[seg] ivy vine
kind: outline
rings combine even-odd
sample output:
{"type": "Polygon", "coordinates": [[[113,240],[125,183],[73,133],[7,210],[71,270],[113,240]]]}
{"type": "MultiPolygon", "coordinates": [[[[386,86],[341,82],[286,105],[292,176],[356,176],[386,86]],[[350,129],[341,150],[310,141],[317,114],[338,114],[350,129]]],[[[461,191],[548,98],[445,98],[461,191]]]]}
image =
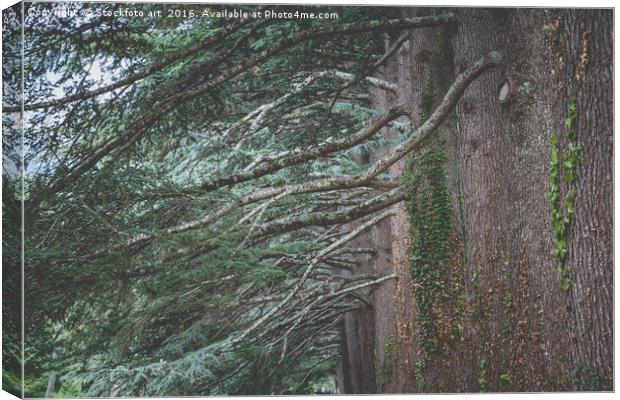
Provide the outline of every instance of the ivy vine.
{"type": "Polygon", "coordinates": [[[425,153],[409,161],[408,171],[416,171],[417,175],[411,175],[405,180],[412,194],[406,204],[410,223],[410,234],[414,241],[410,251],[410,272],[412,277],[417,308],[417,319],[418,335],[421,351],[415,366],[415,376],[421,391],[425,389],[423,371],[437,347],[435,320],[433,306],[442,296],[445,289],[445,276],[450,253],[451,211],[446,175],[443,165],[445,159],[444,144],[438,143],[425,153]]]}
{"type": "Polygon", "coordinates": [[[576,194],[575,171],[582,157],[582,149],[577,143],[575,128],[575,124],[577,117],[577,105],[575,96],[569,96],[568,107],[568,114],[565,120],[566,143],[564,145],[564,152],[560,148],[557,132],[552,133],[551,142],[550,167],[550,197],[552,208],[552,223],[554,243],[552,254],[557,260],[560,279],[560,289],[564,292],[568,291],[571,286],[570,271],[565,262],[568,250],[567,237],[568,229],[574,218],[574,205],[576,194]],[[562,174],[563,172],[563,179],[566,184],[566,194],[562,200],[560,186],[562,174]]]}

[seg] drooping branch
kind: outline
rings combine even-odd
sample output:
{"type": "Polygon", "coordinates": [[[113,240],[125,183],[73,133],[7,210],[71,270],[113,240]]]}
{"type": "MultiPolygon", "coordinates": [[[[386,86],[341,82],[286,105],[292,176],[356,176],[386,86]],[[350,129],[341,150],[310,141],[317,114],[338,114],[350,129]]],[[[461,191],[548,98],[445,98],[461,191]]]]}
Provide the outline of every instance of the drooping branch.
{"type": "Polygon", "coordinates": [[[234,68],[228,72],[221,75],[210,82],[200,85],[193,90],[187,93],[181,94],[179,98],[190,99],[209,90],[213,87],[225,81],[279,53],[291,47],[309,40],[332,36],[366,32],[374,31],[395,30],[405,30],[433,26],[447,25],[456,22],[454,14],[450,13],[446,13],[440,15],[399,19],[384,21],[373,21],[358,23],[352,23],[322,28],[301,32],[291,37],[273,45],[260,52],[259,54],[234,68]]]}
{"type": "MultiPolygon", "coordinates": [[[[338,189],[346,189],[368,185],[375,180],[376,176],[416,147],[433,133],[449,114],[467,86],[480,74],[486,69],[497,65],[501,60],[499,53],[492,52],[473,65],[456,79],[439,106],[427,121],[408,139],[374,164],[365,172],[357,175],[335,178],[320,179],[303,184],[285,186],[275,189],[266,189],[244,197],[236,201],[231,202],[217,211],[197,220],[192,221],[166,229],[162,234],[175,234],[207,226],[232,210],[239,207],[276,196],[280,198],[286,195],[338,189]]],[[[154,235],[140,235],[132,238],[127,248],[136,250],[145,246],[153,239],[154,235]]],[[[347,218],[339,214],[339,218],[347,218]]],[[[317,216],[317,221],[321,218],[317,216]]]]}
{"type": "MultiPolygon", "coordinates": [[[[229,128],[224,131],[222,135],[222,144],[228,144],[238,139],[238,133],[241,131],[256,131],[264,126],[262,122],[268,114],[285,103],[289,99],[296,94],[300,93],[310,85],[320,79],[329,78],[336,78],[348,81],[360,81],[354,75],[340,71],[335,70],[312,73],[292,90],[272,102],[264,104],[249,113],[229,128]]],[[[395,84],[375,77],[367,76],[364,79],[370,84],[383,89],[391,91],[395,91],[397,88],[395,84]]]]}
{"type": "Polygon", "coordinates": [[[255,231],[254,237],[267,236],[267,235],[280,234],[308,226],[327,226],[349,222],[364,216],[371,214],[401,201],[405,199],[407,193],[402,189],[398,188],[388,193],[364,202],[356,206],[341,210],[332,212],[318,212],[313,214],[288,217],[265,223],[255,231]]]}
{"type": "Polygon", "coordinates": [[[349,82],[347,85],[353,85],[353,84],[363,80],[369,84],[377,88],[382,89],[394,93],[398,90],[398,86],[395,83],[389,82],[383,79],[377,78],[373,76],[364,75],[360,78],[352,74],[340,71],[335,71],[335,76],[341,79],[345,80],[349,82]]]}
{"type": "MultiPolygon", "coordinates": [[[[344,85],[338,88],[335,93],[334,98],[329,106],[329,110],[331,110],[336,102],[341,93],[345,90],[353,86],[373,72],[387,61],[409,38],[409,34],[405,33],[398,38],[381,58],[376,62],[370,66],[364,71],[344,85]]],[[[391,89],[383,87],[389,91],[391,89]]],[[[376,86],[382,86],[374,84],[376,86]]]]}
{"type": "MultiPolygon", "coordinates": [[[[225,186],[244,182],[258,178],[290,166],[295,165],[340,151],[347,149],[363,142],[392,121],[408,113],[407,107],[403,104],[392,107],[386,112],[373,120],[369,125],[350,136],[344,139],[338,140],[328,140],[312,148],[304,150],[294,150],[273,156],[269,157],[260,157],[252,163],[253,168],[244,170],[238,173],[224,177],[212,179],[203,183],[199,188],[203,191],[211,191],[225,186]]],[[[192,192],[193,190],[184,192],[192,192]]]]}
{"type": "Polygon", "coordinates": [[[369,169],[362,173],[356,175],[333,178],[321,179],[303,183],[267,189],[250,194],[240,199],[239,204],[244,205],[269,198],[284,192],[292,194],[297,194],[349,188],[362,186],[369,180],[374,178],[384,171],[414,149],[431,136],[449,115],[465,90],[477,77],[489,68],[497,67],[503,58],[499,52],[492,52],[480,59],[455,79],[454,83],[449,89],[437,108],[424,124],[417,129],[410,137],[373,164],[369,169]]]}
{"type": "Polygon", "coordinates": [[[355,291],[382,283],[387,280],[397,278],[397,274],[393,273],[392,274],[376,279],[335,291],[333,290],[327,293],[321,294],[315,298],[302,310],[294,317],[295,321],[287,330],[284,337],[285,337],[296,328],[311,310],[321,303],[335,298],[340,297],[355,291]]]}

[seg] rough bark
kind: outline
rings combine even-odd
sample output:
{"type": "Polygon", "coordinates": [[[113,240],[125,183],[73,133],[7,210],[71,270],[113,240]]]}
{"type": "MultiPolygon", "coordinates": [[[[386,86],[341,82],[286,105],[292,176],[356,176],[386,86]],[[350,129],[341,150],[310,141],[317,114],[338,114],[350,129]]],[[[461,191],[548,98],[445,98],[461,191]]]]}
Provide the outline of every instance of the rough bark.
{"type": "Polygon", "coordinates": [[[567,301],[570,318],[567,325],[571,340],[570,353],[572,358],[571,375],[574,388],[578,390],[611,390],[613,383],[613,179],[613,14],[611,10],[570,10],[553,14],[553,34],[556,68],[554,113],[556,126],[561,128],[568,117],[567,107],[570,101],[576,102],[576,141],[583,151],[580,162],[576,169],[576,192],[574,221],[568,228],[567,240],[569,247],[566,262],[570,275],[571,286],[567,301]]]}
{"type": "Polygon", "coordinates": [[[468,387],[473,390],[540,390],[549,373],[541,370],[546,364],[543,359],[544,349],[539,340],[545,321],[550,322],[556,318],[559,290],[550,253],[548,190],[547,173],[549,136],[546,127],[543,97],[541,107],[530,104],[525,96],[521,96],[517,89],[527,81],[544,95],[543,73],[536,69],[544,57],[536,57],[545,48],[540,36],[544,23],[541,12],[519,12],[496,10],[461,10],[460,17],[463,21],[454,37],[455,69],[462,69],[472,61],[472,53],[490,48],[506,52],[506,59],[502,69],[481,77],[461,100],[458,109],[459,120],[458,161],[462,174],[464,225],[468,271],[466,286],[468,301],[468,341],[471,347],[468,387]],[[506,81],[510,82],[509,102],[500,103],[497,90],[506,81]],[[541,299],[546,290],[557,294],[546,301],[541,299]],[[509,378],[500,381],[502,375],[509,378]]]}
{"type": "Polygon", "coordinates": [[[475,340],[474,368],[488,381],[488,390],[566,390],[583,388],[583,375],[600,377],[598,390],[611,383],[611,230],[611,100],[611,32],[609,11],[481,10],[461,10],[459,17],[463,22],[454,38],[456,68],[465,68],[477,51],[500,50],[506,57],[503,68],[484,75],[474,83],[459,104],[460,163],[462,170],[468,263],[477,273],[478,286],[470,288],[477,312],[471,323],[475,340]],[[568,87],[574,86],[588,30],[595,22],[601,25],[586,57],[592,62],[582,79],[583,85],[575,90],[580,116],[576,132],[589,132],[596,125],[597,135],[581,134],[578,140],[583,140],[584,160],[578,170],[576,217],[568,239],[570,249],[567,264],[574,272],[568,299],[561,289],[556,259],[551,256],[553,241],[549,187],[549,159],[552,132],[563,129],[570,97],[568,87]],[[507,81],[510,88],[505,100],[501,101],[499,90],[507,81]],[[600,242],[593,242],[591,227],[596,231],[600,242]],[[554,74],[559,77],[554,81],[548,78],[554,74]],[[596,66],[601,70],[588,74],[596,66]],[[552,116],[561,116],[551,124],[552,116]]]}
{"type": "MultiPolygon", "coordinates": [[[[398,278],[394,283],[384,284],[373,292],[375,345],[374,343],[374,363],[377,391],[398,393],[419,391],[414,373],[417,356],[420,351],[415,329],[416,307],[412,289],[414,284],[411,277],[408,253],[412,238],[408,237],[410,229],[405,204],[401,202],[393,206],[396,213],[388,225],[377,227],[372,233],[374,245],[379,245],[383,251],[375,255],[373,272],[395,272],[398,278]]],[[[392,104],[402,103],[409,104],[409,118],[414,129],[422,125],[446,93],[454,78],[449,64],[446,70],[444,53],[447,40],[437,40],[437,36],[446,39],[448,30],[440,28],[423,28],[410,33],[407,41],[385,65],[381,75],[398,84],[399,89],[397,94],[374,90],[372,97],[372,106],[382,111],[389,109],[392,104]],[[432,110],[421,94],[433,90],[432,110]]],[[[401,159],[389,167],[390,173],[401,179],[405,174],[407,160],[401,159]]],[[[450,122],[440,124],[434,135],[445,137],[450,131],[450,122]]],[[[404,10],[403,15],[407,17],[433,15],[428,11],[404,10]]],[[[390,154],[391,148],[372,156],[370,162],[390,154]]],[[[398,133],[386,128],[383,133],[387,138],[394,139],[398,133]]],[[[397,38],[386,36],[386,48],[390,47],[397,38]]],[[[350,365],[354,370],[367,367],[364,365],[350,365]]],[[[443,117],[449,119],[449,113],[443,117]]]]}

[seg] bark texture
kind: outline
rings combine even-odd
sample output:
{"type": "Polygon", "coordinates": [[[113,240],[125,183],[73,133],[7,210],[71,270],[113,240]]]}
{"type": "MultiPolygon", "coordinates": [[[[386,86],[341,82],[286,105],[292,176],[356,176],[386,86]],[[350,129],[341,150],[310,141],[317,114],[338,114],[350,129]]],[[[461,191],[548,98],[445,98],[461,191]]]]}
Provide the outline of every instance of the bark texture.
{"type": "MultiPolygon", "coordinates": [[[[575,388],[581,390],[596,390],[612,388],[613,337],[613,96],[613,16],[611,11],[582,10],[554,13],[553,36],[557,60],[555,79],[557,91],[553,114],[565,119],[569,117],[567,107],[570,101],[576,102],[576,142],[582,149],[581,161],[576,168],[576,182],[575,217],[567,235],[569,247],[566,263],[570,273],[571,288],[568,294],[567,305],[571,319],[568,325],[571,340],[572,376],[575,388]]],[[[556,118],[556,126],[562,126],[563,120],[556,118]]]]}
{"type": "MultiPolygon", "coordinates": [[[[390,168],[390,173],[417,182],[419,191],[408,194],[407,203],[394,204],[395,216],[371,232],[368,240],[382,249],[368,267],[374,272],[396,272],[398,279],[375,290],[373,298],[374,318],[357,316],[358,327],[344,326],[344,341],[352,340],[363,319],[372,324],[373,349],[358,348],[357,352],[373,354],[372,365],[349,362],[344,369],[374,371],[377,392],[439,392],[613,390],[613,219],[612,181],[613,149],[613,14],[612,10],[457,9],[457,27],[428,27],[411,31],[409,39],[382,69],[381,79],[398,84],[397,93],[375,90],[372,105],[383,112],[396,103],[410,104],[409,114],[416,129],[435,107],[456,76],[485,54],[497,50],[505,57],[500,68],[485,72],[465,91],[452,118],[447,119],[422,148],[390,168]],[[422,245],[429,232],[420,224],[424,195],[446,186],[449,208],[449,228],[441,254],[425,254],[422,245]],[[553,183],[549,165],[555,135],[561,156],[573,141],[582,156],[574,168],[575,182],[566,181],[569,168],[561,160],[558,174],[560,210],[549,200],[553,183]],[[559,239],[554,234],[553,210],[566,216],[571,187],[575,187],[574,212],[561,239],[568,244],[565,258],[552,255],[559,239]],[[415,159],[433,151],[442,156],[433,176],[424,173],[425,163],[415,159]],[[420,260],[439,260],[429,272],[416,263],[420,260]],[[573,119],[574,138],[569,137],[566,119],[573,119]],[[558,271],[558,266],[568,271],[568,279],[558,271]],[[438,281],[429,285],[427,277],[438,281]]],[[[443,11],[431,9],[405,9],[404,16],[424,16],[443,11]]],[[[386,48],[395,41],[397,36],[386,38],[386,48]]],[[[428,222],[438,223],[437,210],[428,222]]],[[[344,384],[343,392],[359,393],[344,384]]],[[[395,133],[385,128],[383,134],[393,138],[395,133]]]]}

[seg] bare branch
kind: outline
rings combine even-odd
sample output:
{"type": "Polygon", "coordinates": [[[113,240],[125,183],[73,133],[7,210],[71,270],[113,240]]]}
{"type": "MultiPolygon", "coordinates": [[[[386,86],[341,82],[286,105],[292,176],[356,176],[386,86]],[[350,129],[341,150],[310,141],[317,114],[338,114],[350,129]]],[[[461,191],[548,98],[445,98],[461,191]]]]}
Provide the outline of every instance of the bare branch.
{"type": "Polygon", "coordinates": [[[349,222],[364,216],[371,214],[401,201],[405,198],[406,194],[404,190],[398,188],[384,195],[376,197],[357,206],[333,212],[320,212],[307,215],[296,216],[280,219],[263,224],[260,228],[256,230],[254,237],[283,233],[309,226],[328,226],[340,223],[349,222]]]}
{"type": "Polygon", "coordinates": [[[328,246],[311,259],[305,272],[291,291],[280,303],[275,306],[267,313],[237,337],[230,342],[233,347],[237,345],[256,329],[281,310],[299,291],[318,263],[333,251],[359,235],[382,220],[390,216],[394,215],[394,211],[387,211],[363,224],[341,239],[328,246]]]}

